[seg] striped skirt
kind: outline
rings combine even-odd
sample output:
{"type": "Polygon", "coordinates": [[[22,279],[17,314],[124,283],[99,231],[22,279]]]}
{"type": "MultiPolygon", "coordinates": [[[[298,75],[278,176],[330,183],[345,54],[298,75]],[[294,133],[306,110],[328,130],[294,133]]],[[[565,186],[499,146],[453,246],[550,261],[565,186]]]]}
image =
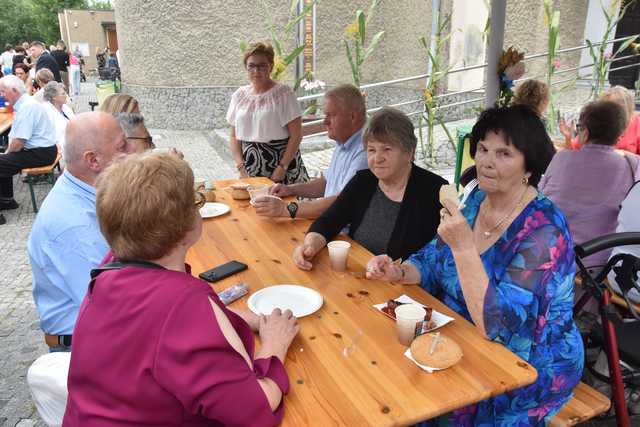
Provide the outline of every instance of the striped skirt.
{"type": "MultiPolygon", "coordinates": [[[[241,141],[243,159],[247,173],[252,177],[270,177],[281,160],[286,150],[288,143],[288,139],[283,140],[278,140],[267,143],[261,143],[245,141],[241,141]]],[[[303,182],[307,182],[309,178],[307,171],[305,167],[299,149],[288,166],[283,183],[288,184],[303,182]]]]}

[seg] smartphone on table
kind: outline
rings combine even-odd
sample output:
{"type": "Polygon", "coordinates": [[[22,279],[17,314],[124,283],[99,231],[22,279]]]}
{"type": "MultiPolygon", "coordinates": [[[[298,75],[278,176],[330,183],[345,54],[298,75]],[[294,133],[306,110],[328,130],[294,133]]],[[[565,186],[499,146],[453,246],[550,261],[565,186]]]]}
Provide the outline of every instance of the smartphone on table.
{"type": "Polygon", "coordinates": [[[223,279],[245,270],[249,267],[245,264],[234,260],[203,272],[199,276],[200,278],[209,282],[216,282],[223,279]]]}

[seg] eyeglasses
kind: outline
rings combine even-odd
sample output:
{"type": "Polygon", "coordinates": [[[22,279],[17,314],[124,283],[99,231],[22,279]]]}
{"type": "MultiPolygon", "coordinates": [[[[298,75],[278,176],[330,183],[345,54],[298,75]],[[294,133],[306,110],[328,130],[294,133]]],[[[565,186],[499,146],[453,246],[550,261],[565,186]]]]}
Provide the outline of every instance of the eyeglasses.
{"type": "Polygon", "coordinates": [[[256,71],[264,71],[268,70],[270,64],[266,63],[261,63],[257,64],[253,63],[248,63],[246,69],[251,72],[256,71]]]}
{"type": "Polygon", "coordinates": [[[195,191],[195,204],[196,208],[200,209],[201,208],[205,205],[206,201],[206,199],[205,195],[201,192],[197,191],[196,193],[195,191]]]}
{"type": "Polygon", "coordinates": [[[151,149],[156,148],[155,143],[154,145],[152,136],[147,136],[149,137],[126,137],[127,140],[138,140],[145,141],[145,142],[149,147],[151,149]]]}

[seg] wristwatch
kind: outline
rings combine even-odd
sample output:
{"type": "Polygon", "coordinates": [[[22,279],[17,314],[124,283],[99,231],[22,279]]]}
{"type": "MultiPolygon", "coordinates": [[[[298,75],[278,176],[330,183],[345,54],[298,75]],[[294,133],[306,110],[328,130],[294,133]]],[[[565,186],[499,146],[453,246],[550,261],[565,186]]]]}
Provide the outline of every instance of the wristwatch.
{"type": "Polygon", "coordinates": [[[296,215],[299,207],[297,203],[295,202],[290,202],[287,206],[287,211],[288,211],[291,218],[294,219],[296,218],[296,215]]]}

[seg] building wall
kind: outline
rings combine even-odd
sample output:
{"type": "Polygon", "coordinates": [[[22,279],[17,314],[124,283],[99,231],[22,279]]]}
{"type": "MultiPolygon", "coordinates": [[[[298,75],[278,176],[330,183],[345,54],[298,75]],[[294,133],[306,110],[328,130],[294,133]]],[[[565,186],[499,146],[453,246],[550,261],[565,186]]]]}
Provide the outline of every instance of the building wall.
{"type": "Polygon", "coordinates": [[[115,16],[114,11],[65,9],[64,11],[59,13],[58,16],[61,27],[61,36],[70,49],[74,43],[89,43],[89,55],[85,58],[85,70],[96,68],[97,64],[95,54],[98,47],[103,48],[107,46],[107,41],[104,29],[102,23],[111,23],[115,22],[115,16]]]}
{"type": "MultiPolygon", "coordinates": [[[[245,1],[205,0],[197,3],[177,0],[115,0],[115,17],[117,24],[124,89],[138,98],[150,126],[174,128],[203,129],[227,126],[224,117],[230,96],[239,85],[246,84],[246,75],[241,62],[239,42],[269,38],[260,1],[245,1]]],[[[371,23],[368,37],[382,29],[386,31],[379,48],[364,66],[363,84],[426,73],[426,53],[418,41],[419,36],[430,34],[431,20],[431,1],[427,0],[382,1],[371,23]]],[[[331,86],[352,80],[342,40],[345,28],[355,17],[356,8],[368,9],[370,0],[322,0],[317,7],[317,65],[316,76],[331,86]]],[[[528,53],[545,52],[547,40],[541,0],[510,0],[507,4],[507,22],[504,46],[512,45],[528,53]]],[[[587,4],[582,0],[557,0],[562,22],[561,47],[574,46],[582,43],[587,4]]],[[[381,90],[370,90],[369,107],[401,101],[419,96],[421,83],[417,81],[381,90]]],[[[289,1],[265,0],[277,26],[282,26],[287,19],[289,1]]],[[[531,62],[529,76],[544,70],[544,66],[531,62]]],[[[451,11],[453,0],[442,0],[442,10],[451,11]]],[[[577,63],[579,53],[569,57],[563,67],[577,63]]],[[[283,41],[290,47],[293,41],[291,37],[283,41]]],[[[467,0],[470,8],[479,0],[467,0]]],[[[293,76],[291,72],[287,81],[291,83],[293,76]]]]}

